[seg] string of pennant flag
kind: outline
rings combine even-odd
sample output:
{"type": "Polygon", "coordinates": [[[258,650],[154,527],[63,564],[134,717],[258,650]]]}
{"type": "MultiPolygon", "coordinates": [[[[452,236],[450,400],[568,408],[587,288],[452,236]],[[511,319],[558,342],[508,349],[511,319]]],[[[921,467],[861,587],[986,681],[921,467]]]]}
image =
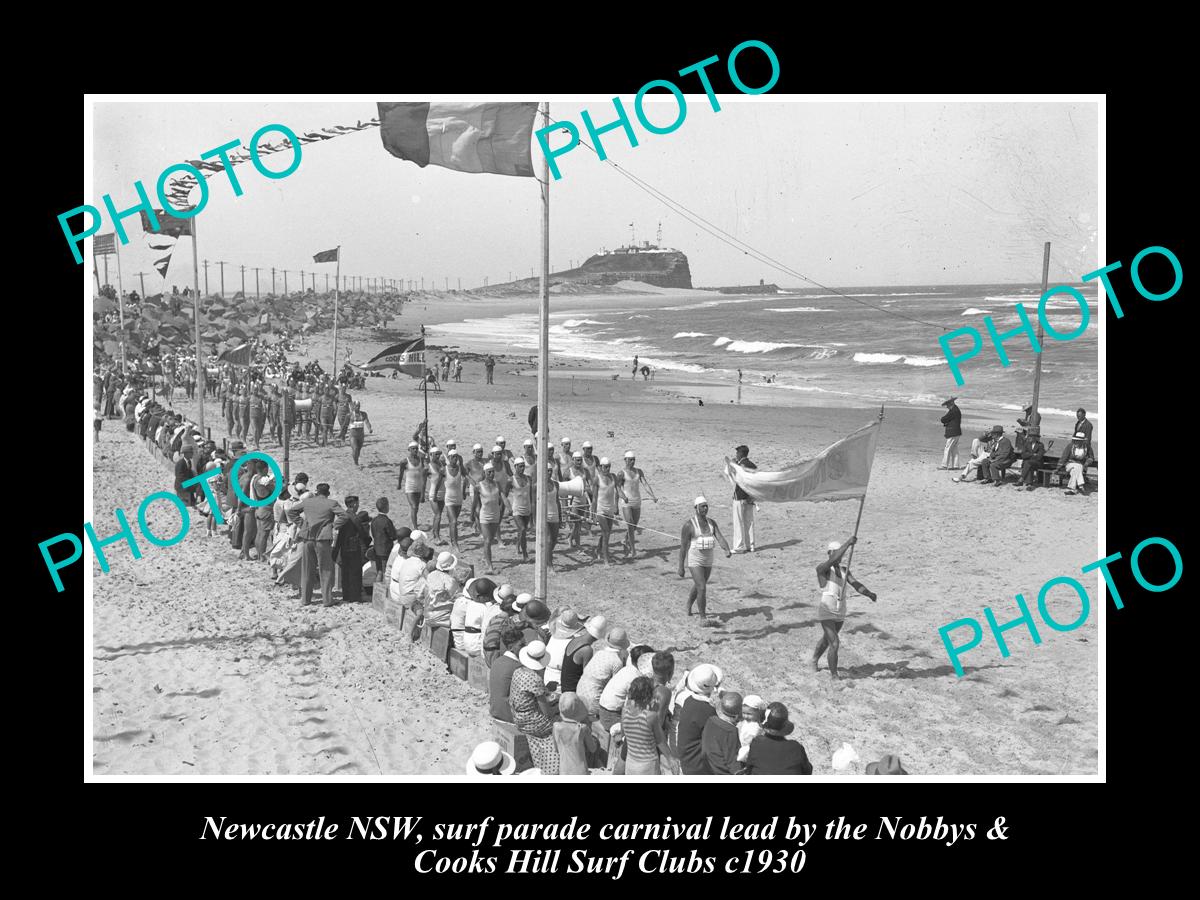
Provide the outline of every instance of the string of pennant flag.
{"type": "MultiPolygon", "coordinates": [[[[142,221],[148,247],[160,255],[154,262],[155,268],[165,280],[170,264],[173,251],[179,237],[191,235],[191,220],[175,218],[162,210],[156,210],[159,222],[159,230],[153,230],[146,212],[142,211],[142,221]]],[[[380,126],[379,119],[371,119],[366,122],[360,120],[354,125],[336,125],[298,135],[297,142],[301,144],[315,143],[380,126]]],[[[190,208],[190,194],[200,184],[193,173],[187,172],[176,176],[170,181],[165,195],[173,207],[182,210],[190,208]]],[[[219,160],[186,160],[188,164],[201,172],[206,179],[227,170],[225,163],[219,160]]],[[[257,152],[259,157],[292,149],[292,140],[284,138],[278,144],[266,143],[259,145],[257,152]]],[[[248,148],[242,148],[227,155],[230,166],[237,166],[252,159],[248,148]]]]}

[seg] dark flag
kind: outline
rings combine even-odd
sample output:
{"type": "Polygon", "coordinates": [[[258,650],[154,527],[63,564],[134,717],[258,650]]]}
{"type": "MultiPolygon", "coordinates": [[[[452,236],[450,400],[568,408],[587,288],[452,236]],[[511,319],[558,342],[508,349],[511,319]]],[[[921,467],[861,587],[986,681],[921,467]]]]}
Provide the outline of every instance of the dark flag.
{"type": "Polygon", "coordinates": [[[530,143],[537,103],[475,103],[407,102],[403,103],[379,103],[381,137],[385,149],[394,156],[411,161],[422,167],[431,164],[465,172],[534,177],[530,143]]]}
{"type": "Polygon", "coordinates": [[[97,235],[93,240],[93,252],[94,256],[112,255],[116,253],[114,233],[97,235]]]}
{"type": "Polygon", "coordinates": [[[425,374],[425,362],[424,358],[425,344],[423,337],[398,343],[384,350],[373,358],[359,367],[365,370],[374,371],[391,368],[415,377],[423,378],[425,374]]]}
{"type": "Polygon", "coordinates": [[[238,366],[249,366],[251,363],[251,348],[248,343],[244,343],[235,348],[229,349],[221,353],[218,361],[231,363],[238,366]]]}
{"type": "Polygon", "coordinates": [[[315,263],[319,263],[334,262],[338,261],[338,249],[331,249],[333,250],[322,251],[314,255],[313,259],[315,263]]]}
{"type": "Polygon", "coordinates": [[[177,237],[191,235],[191,220],[178,218],[158,208],[155,212],[158,222],[159,228],[153,228],[146,210],[142,210],[140,214],[144,231],[177,237]]]}

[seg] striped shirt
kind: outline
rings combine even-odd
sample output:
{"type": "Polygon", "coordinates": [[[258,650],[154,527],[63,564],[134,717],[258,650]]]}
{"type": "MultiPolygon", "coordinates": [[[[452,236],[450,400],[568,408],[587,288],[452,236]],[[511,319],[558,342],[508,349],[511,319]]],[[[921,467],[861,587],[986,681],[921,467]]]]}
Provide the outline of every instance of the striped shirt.
{"type": "Polygon", "coordinates": [[[621,723],[623,735],[626,741],[628,760],[653,761],[658,757],[658,746],[654,731],[653,722],[657,715],[654,709],[641,709],[631,701],[626,701],[622,711],[621,723]]]}

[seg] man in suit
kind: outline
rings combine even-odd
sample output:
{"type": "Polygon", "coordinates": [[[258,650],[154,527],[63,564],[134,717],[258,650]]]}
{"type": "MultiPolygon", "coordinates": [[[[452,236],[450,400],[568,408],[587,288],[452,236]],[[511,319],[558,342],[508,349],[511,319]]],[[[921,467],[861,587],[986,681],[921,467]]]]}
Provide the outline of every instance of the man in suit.
{"type": "Polygon", "coordinates": [[[947,408],[947,413],[939,420],[944,426],[944,436],[946,441],[941,469],[958,469],[958,443],[962,434],[961,421],[961,410],[956,406],[956,397],[950,397],[942,405],[947,408]]]}
{"type": "Polygon", "coordinates": [[[330,487],[328,483],[319,483],[314,494],[307,495],[303,500],[288,510],[288,522],[300,522],[299,537],[305,544],[301,575],[301,606],[311,603],[315,577],[319,574],[324,607],[333,606],[334,564],[332,554],[333,529],[335,520],[344,512],[340,504],[329,498],[330,487]]]}
{"type": "Polygon", "coordinates": [[[1086,418],[1086,409],[1080,408],[1076,410],[1077,419],[1072,430],[1072,434],[1082,433],[1085,435],[1086,445],[1090,454],[1092,451],[1092,438],[1093,424],[1086,418]]]}
{"type": "Polygon", "coordinates": [[[980,469],[984,476],[979,483],[991,483],[998,487],[1003,484],[1007,468],[1015,462],[1016,456],[1012,443],[1004,433],[1002,426],[996,425],[992,430],[994,442],[988,459],[981,465],[980,469]]]}
{"type": "Polygon", "coordinates": [[[332,549],[333,561],[341,566],[342,600],[349,602],[360,602],[363,598],[362,571],[366,550],[370,543],[369,518],[366,513],[358,511],[359,497],[351,495],[345,498],[345,514],[337,517],[338,530],[332,549]]]}
{"type": "MultiPolygon", "coordinates": [[[[756,552],[754,528],[755,502],[741,487],[735,485],[733,504],[733,553],[756,552]]],[[[739,445],[735,450],[734,464],[744,469],[753,470],[758,467],[749,459],[749,448],[745,445],[739,445]]]]}
{"type": "Polygon", "coordinates": [[[1024,486],[1027,491],[1033,491],[1037,485],[1038,473],[1045,450],[1045,447],[1040,438],[1040,429],[1036,427],[1030,427],[1026,438],[1020,453],[1022,461],[1021,476],[1018,486],[1024,486]]]}

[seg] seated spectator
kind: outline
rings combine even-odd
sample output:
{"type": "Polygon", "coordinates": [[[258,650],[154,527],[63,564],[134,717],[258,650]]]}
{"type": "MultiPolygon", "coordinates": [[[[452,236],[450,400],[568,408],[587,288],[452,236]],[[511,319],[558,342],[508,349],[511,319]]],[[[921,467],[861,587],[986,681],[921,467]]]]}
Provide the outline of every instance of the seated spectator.
{"type": "Polygon", "coordinates": [[[1037,487],[1038,475],[1045,450],[1045,445],[1040,441],[1040,428],[1032,427],[1029,431],[1020,453],[1022,461],[1021,477],[1018,484],[1025,487],[1027,491],[1032,491],[1037,487]]]}
{"type": "Polygon", "coordinates": [[[501,629],[507,624],[514,624],[523,628],[525,623],[521,619],[514,611],[515,601],[524,598],[532,599],[532,595],[526,594],[521,594],[512,603],[502,599],[500,605],[501,614],[493,614],[485,628],[483,642],[483,656],[490,666],[493,659],[504,650],[500,638],[501,629]]]}
{"type": "Polygon", "coordinates": [[[491,665],[489,673],[489,707],[492,718],[510,723],[514,721],[510,704],[510,687],[513,672],[520,667],[518,652],[523,645],[523,636],[521,630],[515,626],[509,624],[502,633],[504,651],[491,665]]]}
{"type": "MultiPolygon", "coordinates": [[[[650,657],[651,663],[652,680],[654,684],[653,707],[658,715],[661,727],[666,736],[670,752],[660,760],[661,767],[672,774],[678,774],[678,760],[676,750],[672,743],[675,732],[671,701],[672,691],[671,684],[674,675],[675,665],[674,655],[667,651],[657,651],[650,657]]],[[[647,658],[643,656],[639,662],[639,666],[647,658]]]]}
{"type": "Polygon", "coordinates": [[[703,729],[708,719],[716,714],[713,704],[718,690],[723,680],[723,672],[716,665],[701,664],[686,674],[681,681],[682,690],[676,693],[673,703],[675,711],[677,738],[677,747],[682,775],[713,775],[702,746],[703,729]]]}
{"type": "Polygon", "coordinates": [[[535,641],[524,646],[517,655],[521,665],[513,672],[510,689],[510,705],[515,723],[528,742],[534,765],[545,775],[559,775],[559,759],[552,726],[558,712],[554,706],[559,696],[546,688],[542,673],[549,658],[544,642],[535,641]]]}
{"type": "Polygon", "coordinates": [[[1078,431],[1071,442],[1065,447],[1059,462],[1057,471],[1061,473],[1065,470],[1070,476],[1068,487],[1065,491],[1066,495],[1085,494],[1087,485],[1086,472],[1087,467],[1095,461],[1085,431],[1078,431]]]}
{"type": "MultiPolygon", "coordinates": [[[[499,605],[496,601],[496,591],[486,589],[492,582],[487,579],[476,579],[473,596],[468,596],[463,616],[461,647],[456,636],[456,647],[472,657],[478,657],[482,653],[483,635],[483,623],[491,617],[492,612],[499,609],[499,605]]],[[[452,620],[452,629],[455,624],[452,620]]]]}
{"type": "Polygon", "coordinates": [[[640,672],[638,664],[640,659],[644,658],[648,665],[652,660],[653,648],[647,645],[637,645],[630,650],[625,665],[610,678],[602,690],[599,700],[599,721],[606,731],[611,729],[613,725],[621,721],[622,715],[629,686],[635,678],[645,675],[652,675],[652,670],[648,673],[640,672]]]}
{"type": "Polygon", "coordinates": [[[593,655],[585,667],[576,688],[576,692],[584,702],[593,717],[599,717],[599,702],[602,691],[609,681],[625,664],[630,643],[625,629],[618,626],[611,629],[604,640],[596,642],[593,655]]]}
{"type": "Polygon", "coordinates": [[[479,744],[472,754],[465,767],[466,775],[474,777],[503,776],[514,775],[516,767],[516,761],[512,756],[504,752],[497,743],[490,741],[479,744]]]}
{"type": "Polygon", "coordinates": [[[707,718],[703,727],[701,740],[702,748],[712,774],[717,775],[735,775],[740,773],[742,765],[738,760],[740,745],[738,725],[741,719],[743,703],[742,694],[735,692],[724,692],[716,708],[716,715],[707,718]]]}
{"type": "Polygon", "coordinates": [[[752,741],[761,731],[761,726],[764,720],[767,707],[766,702],[759,695],[748,695],[743,700],[741,721],[738,725],[740,747],[738,760],[744,762],[749,752],[749,748],[752,741]]]}
{"type": "Polygon", "coordinates": [[[606,618],[602,615],[593,615],[587,619],[583,631],[569,642],[563,652],[560,679],[560,690],[575,690],[585,667],[592,657],[595,643],[607,635],[608,627],[606,618]]]}
{"type": "Polygon", "coordinates": [[[595,759],[600,749],[599,741],[592,732],[591,721],[586,706],[574,692],[565,692],[560,696],[559,711],[562,720],[553,723],[553,733],[559,757],[559,775],[590,775],[589,762],[595,759]]]}
{"type": "Polygon", "coordinates": [[[654,686],[652,679],[639,675],[630,683],[622,710],[620,722],[620,731],[623,743],[624,761],[624,774],[628,776],[661,774],[660,757],[669,756],[670,752],[657,712],[653,708],[654,686]]]}
{"type": "Polygon", "coordinates": [[[520,615],[524,625],[526,644],[539,640],[544,644],[548,641],[550,636],[548,626],[550,613],[545,604],[537,600],[531,600],[520,608],[520,615]]]}
{"type": "Polygon", "coordinates": [[[550,631],[551,637],[546,643],[551,659],[546,671],[546,680],[548,684],[560,681],[563,655],[567,646],[575,637],[584,632],[584,626],[573,609],[565,608],[560,610],[551,627],[550,631]]]}
{"type": "Polygon", "coordinates": [[[798,741],[787,740],[787,736],[794,730],[794,724],[789,721],[787,708],[783,703],[774,702],[769,705],[761,733],[752,741],[745,765],[745,774],[750,775],[812,775],[812,768],[804,748],[798,741]]]}
{"type": "Polygon", "coordinates": [[[388,594],[393,601],[412,609],[416,603],[425,599],[426,575],[431,567],[429,564],[433,558],[435,552],[423,542],[423,533],[416,532],[422,535],[422,539],[414,539],[408,549],[406,558],[394,564],[391,586],[388,594]]]}
{"type": "Polygon", "coordinates": [[[998,425],[992,428],[993,442],[988,459],[979,467],[983,476],[979,483],[989,483],[999,486],[1004,483],[1007,469],[1014,463],[1016,456],[1012,443],[1004,433],[1003,428],[998,425]]]}

